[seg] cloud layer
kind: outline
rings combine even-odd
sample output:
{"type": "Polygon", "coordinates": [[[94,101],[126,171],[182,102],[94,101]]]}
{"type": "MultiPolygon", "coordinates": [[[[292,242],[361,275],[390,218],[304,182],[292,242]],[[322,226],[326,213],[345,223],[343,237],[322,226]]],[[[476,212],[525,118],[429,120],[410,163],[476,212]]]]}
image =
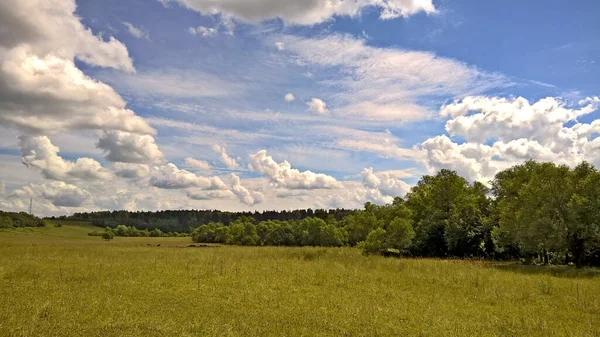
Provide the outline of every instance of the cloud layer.
{"type": "Polygon", "coordinates": [[[307,1],[285,0],[259,0],[255,1],[235,0],[220,1],[206,0],[158,0],[165,4],[176,2],[186,7],[199,12],[204,15],[220,14],[225,17],[232,17],[238,20],[249,23],[259,23],[266,20],[280,19],[289,24],[302,25],[312,25],[324,22],[336,16],[344,16],[357,17],[365,8],[372,7],[380,9],[380,18],[385,20],[409,16],[421,12],[429,14],[434,13],[436,10],[431,0],[357,0],[353,1],[335,0],[317,0],[307,1]]]}

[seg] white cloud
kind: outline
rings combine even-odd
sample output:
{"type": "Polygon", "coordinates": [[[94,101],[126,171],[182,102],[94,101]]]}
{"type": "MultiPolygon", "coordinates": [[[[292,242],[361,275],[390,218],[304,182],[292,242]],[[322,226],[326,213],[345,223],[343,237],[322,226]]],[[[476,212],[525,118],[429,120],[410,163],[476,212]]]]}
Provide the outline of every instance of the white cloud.
{"type": "Polygon", "coordinates": [[[275,46],[276,46],[279,51],[280,49],[280,51],[285,49],[285,44],[282,42],[275,42],[275,46]]]}
{"type": "Polygon", "coordinates": [[[222,163],[226,165],[227,168],[232,170],[236,170],[240,168],[240,166],[234,158],[228,155],[225,148],[217,144],[213,145],[213,147],[214,152],[221,154],[220,155],[220,159],[222,163]]]}
{"type": "Polygon", "coordinates": [[[6,189],[6,185],[4,180],[0,180],[0,196],[4,195],[6,189]]]}
{"type": "Polygon", "coordinates": [[[77,207],[81,206],[91,199],[92,195],[86,190],[73,185],[62,182],[57,181],[45,184],[29,184],[24,186],[20,189],[15,190],[8,198],[41,198],[50,201],[54,206],[61,207],[77,207]]]}
{"type": "Polygon", "coordinates": [[[122,43],[111,37],[106,41],[99,36],[93,35],[92,31],[81,24],[79,17],[75,15],[76,5],[74,0],[2,0],[0,4],[0,46],[11,49],[20,46],[29,50],[29,54],[37,55],[42,57],[51,53],[57,58],[68,59],[76,58],[91,65],[121,69],[131,72],[135,71],[126,47],[122,43]]]}
{"type": "Polygon", "coordinates": [[[184,164],[187,166],[200,171],[210,171],[211,169],[211,165],[207,162],[202,160],[198,160],[190,157],[188,157],[184,159],[184,164]]]}
{"type": "Polygon", "coordinates": [[[0,125],[13,126],[24,132],[32,132],[57,133],[63,131],[86,129],[111,129],[146,134],[156,133],[144,120],[126,107],[125,101],[110,87],[87,76],[76,67],[72,60],[63,59],[51,54],[40,57],[31,53],[31,49],[25,46],[20,46],[4,54],[0,64],[0,115],[0,125]]]}
{"type": "Polygon", "coordinates": [[[109,180],[113,177],[111,173],[105,169],[96,160],[89,158],[80,158],[75,162],[65,160],[57,154],[60,149],[52,144],[49,138],[45,136],[19,136],[19,145],[23,164],[29,167],[33,167],[41,170],[42,175],[46,178],[56,180],[68,180],[79,179],[87,181],[96,180],[109,180]]]}
{"type": "Polygon", "coordinates": [[[264,200],[264,196],[261,192],[255,191],[250,191],[242,185],[239,177],[233,173],[230,175],[231,183],[231,191],[239,200],[241,202],[249,206],[252,206],[262,202],[264,200]]]}
{"type": "Polygon", "coordinates": [[[186,191],[186,195],[191,199],[196,200],[208,200],[223,199],[227,199],[235,195],[231,190],[226,190],[208,191],[191,189],[186,191]]]}
{"type": "Polygon", "coordinates": [[[291,93],[287,93],[284,97],[284,98],[287,102],[291,102],[291,101],[295,100],[295,96],[291,93]]]}
{"type": "MultiPolygon", "coordinates": [[[[91,30],[81,24],[79,17],[75,15],[76,5],[74,0],[6,0],[0,4],[0,125],[15,129],[27,136],[52,135],[83,130],[98,130],[106,132],[125,132],[153,141],[154,130],[140,117],[126,107],[126,103],[111,87],[84,74],[75,64],[76,59],[92,66],[113,68],[132,73],[136,72],[125,45],[111,37],[107,39],[93,34],[91,30]]],[[[117,149],[112,148],[109,154],[111,160],[117,149]]],[[[90,159],[82,158],[81,163],[91,164],[90,159]]]]}
{"type": "Polygon", "coordinates": [[[321,67],[328,72],[328,80],[321,83],[328,88],[333,88],[335,92],[328,94],[329,99],[335,102],[336,108],[331,110],[331,114],[371,120],[390,120],[407,122],[431,118],[433,114],[428,108],[422,105],[423,101],[431,102],[437,100],[441,101],[449,96],[456,96],[471,92],[481,92],[494,87],[510,85],[503,76],[486,73],[457,61],[437,56],[433,53],[389,48],[378,48],[366,45],[364,40],[345,35],[332,34],[321,38],[304,38],[296,36],[278,36],[274,38],[285,43],[286,51],[297,57],[292,62],[312,65],[311,67],[321,67]]]}
{"type": "Polygon", "coordinates": [[[368,131],[336,126],[329,126],[325,127],[317,127],[315,131],[323,132],[327,132],[329,136],[333,138],[335,146],[342,149],[356,151],[362,151],[376,153],[383,157],[405,160],[415,160],[419,161],[423,155],[422,151],[416,147],[407,148],[397,145],[402,141],[387,130],[383,132],[368,131]]]}
{"type": "Polygon", "coordinates": [[[212,37],[217,35],[218,34],[218,30],[216,28],[212,28],[203,26],[200,26],[196,27],[190,27],[188,28],[188,32],[193,35],[195,35],[203,37],[212,37]]]}
{"type": "Polygon", "coordinates": [[[113,169],[115,174],[121,178],[132,179],[140,179],[148,176],[150,172],[150,168],[147,164],[142,164],[120,163],[118,162],[113,165],[113,169]]]}
{"type": "Polygon", "coordinates": [[[346,16],[355,17],[368,7],[373,7],[380,10],[380,18],[384,20],[393,19],[399,17],[406,17],[421,12],[429,14],[437,12],[431,0],[358,0],[354,1],[334,0],[318,0],[308,1],[286,0],[259,0],[250,2],[245,0],[217,1],[209,0],[158,0],[166,5],[171,2],[175,2],[206,15],[220,14],[225,17],[233,17],[239,20],[250,23],[258,23],[262,21],[278,18],[289,24],[304,25],[314,25],[331,19],[336,16],[346,16]]]}
{"type": "Polygon", "coordinates": [[[324,114],[328,112],[327,108],[325,107],[327,106],[325,102],[318,98],[312,98],[310,102],[307,103],[308,108],[309,106],[309,111],[320,114],[324,114]]]}
{"type": "Polygon", "coordinates": [[[115,162],[136,163],[158,163],[163,161],[163,154],[159,149],[153,137],[149,135],[141,135],[127,132],[117,131],[105,131],[97,143],[97,147],[105,151],[107,160],[115,162]]]}
{"type": "Polygon", "coordinates": [[[176,165],[169,163],[165,165],[152,167],[150,173],[149,184],[152,186],[163,189],[182,189],[195,187],[207,190],[223,190],[228,188],[223,181],[218,177],[211,177],[211,178],[200,176],[186,170],[178,169],[176,165]]]}
{"type": "Polygon", "coordinates": [[[579,117],[590,114],[598,108],[598,101],[593,98],[580,102],[578,106],[569,106],[558,98],[548,97],[532,104],[525,98],[505,98],[476,96],[463,99],[444,106],[440,110],[441,117],[452,117],[446,124],[446,130],[450,135],[464,137],[467,141],[461,144],[453,142],[446,134],[429,139],[422,143],[422,148],[427,157],[425,163],[432,172],[444,167],[452,169],[472,180],[489,181],[499,171],[528,159],[551,161],[561,164],[573,165],[585,160],[598,164],[600,157],[594,146],[598,141],[598,137],[593,138],[600,130],[600,124],[597,120],[589,124],[576,122],[579,117]]]}
{"type": "Polygon", "coordinates": [[[132,24],[128,22],[121,22],[127,27],[127,31],[134,37],[138,39],[150,39],[149,34],[143,27],[136,27],[132,24]]]}
{"type": "Polygon", "coordinates": [[[385,196],[398,197],[403,197],[410,189],[410,185],[403,181],[395,178],[390,174],[386,172],[374,173],[372,168],[365,168],[362,173],[363,180],[363,184],[366,188],[378,190],[381,194],[385,196]]]}
{"type": "Polygon", "coordinates": [[[309,171],[305,171],[301,172],[296,169],[292,169],[290,164],[286,161],[279,163],[275,162],[271,156],[268,156],[266,150],[262,150],[250,156],[251,160],[249,166],[250,170],[266,175],[276,186],[289,189],[324,189],[337,188],[341,186],[339,182],[333,177],[324,174],[320,174],[309,171]]]}

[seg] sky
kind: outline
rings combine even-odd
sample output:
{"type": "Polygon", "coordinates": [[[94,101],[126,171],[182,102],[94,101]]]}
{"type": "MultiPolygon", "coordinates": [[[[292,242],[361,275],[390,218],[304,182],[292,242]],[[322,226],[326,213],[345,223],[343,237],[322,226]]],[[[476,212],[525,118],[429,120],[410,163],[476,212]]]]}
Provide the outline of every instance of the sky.
{"type": "Polygon", "coordinates": [[[46,216],[102,210],[216,209],[234,211],[310,208],[359,208],[366,202],[384,204],[406,194],[421,176],[452,168],[468,180],[488,184],[499,171],[531,159],[573,166],[585,160],[600,167],[600,39],[599,2],[586,0],[574,4],[556,0],[530,0],[522,2],[463,0],[253,0],[7,0],[0,2],[0,210],[27,211],[33,199],[33,213],[46,216]]]}

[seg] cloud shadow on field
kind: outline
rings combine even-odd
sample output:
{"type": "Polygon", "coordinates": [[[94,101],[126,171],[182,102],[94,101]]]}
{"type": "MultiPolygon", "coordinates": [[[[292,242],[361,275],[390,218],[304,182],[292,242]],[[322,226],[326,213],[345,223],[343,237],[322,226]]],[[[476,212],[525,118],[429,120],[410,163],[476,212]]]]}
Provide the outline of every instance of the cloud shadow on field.
{"type": "Polygon", "coordinates": [[[526,265],[515,262],[516,263],[498,264],[493,265],[493,268],[503,271],[505,271],[529,275],[547,275],[562,278],[600,278],[600,268],[589,268],[577,269],[573,266],[548,266],[526,265]]]}

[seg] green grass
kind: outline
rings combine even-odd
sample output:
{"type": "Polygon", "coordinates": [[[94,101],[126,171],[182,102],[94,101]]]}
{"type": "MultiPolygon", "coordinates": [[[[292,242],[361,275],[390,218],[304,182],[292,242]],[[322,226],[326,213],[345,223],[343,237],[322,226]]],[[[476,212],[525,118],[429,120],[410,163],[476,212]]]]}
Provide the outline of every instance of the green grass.
{"type": "Polygon", "coordinates": [[[362,256],[358,250],[347,248],[214,247],[208,248],[188,248],[190,238],[116,238],[110,242],[85,235],[94,228],[84,224],[66,224],[60,228],[50,227],[40,229],[0,231],[0,336],[512,336],[600,336],[600,276],[596,270],[577,271],[571,268],[544,268],[486,262],[424,259],[392,259],[362,256]]]}

